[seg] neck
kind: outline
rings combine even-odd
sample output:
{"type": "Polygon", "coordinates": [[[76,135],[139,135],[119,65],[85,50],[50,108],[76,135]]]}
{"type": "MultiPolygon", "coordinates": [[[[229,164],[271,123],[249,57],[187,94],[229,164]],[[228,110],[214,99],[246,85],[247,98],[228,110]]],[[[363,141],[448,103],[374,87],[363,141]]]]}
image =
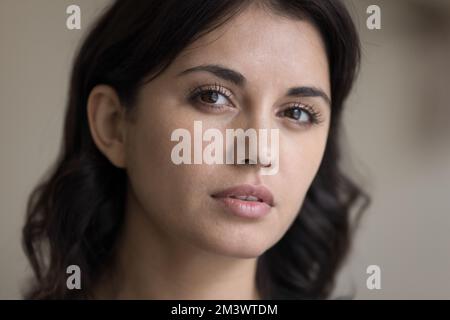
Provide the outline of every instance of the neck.
{"type": "Polygon", "coordinates": [[[243,259],[214,254],[193,245],[182,239],[177,239],[167,234],[155,226],[133,197],[129,195],[127,203],[124,228],[118,242],[116,259],[108,275],[99,286],[97,296],[104,298],[127,299],[167,299],[194,300],[211,299],[215,300],[230,299],[243,299],[247,300],[260,299],[255,280],[257,262],[256,258],[243,259]]]}

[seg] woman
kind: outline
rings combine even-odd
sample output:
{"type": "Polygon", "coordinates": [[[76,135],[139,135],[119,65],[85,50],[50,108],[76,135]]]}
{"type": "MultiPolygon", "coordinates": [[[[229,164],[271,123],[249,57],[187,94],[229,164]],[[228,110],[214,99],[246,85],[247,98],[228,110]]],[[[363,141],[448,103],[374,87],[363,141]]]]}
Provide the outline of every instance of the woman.
{"type": "Polygon", "coordinates": [[[338,137],[343,104],[351,88],[359,61],[359,40],[351,19],[341,1],[303,0],[255,1],[122,1],[118,0],[106,11],[84,41],[73,67],[62,149],[54,168],[30,196],[23,233],[25,250],[36,277],[25,297],[38,299],[69,298],[214,299],[278,299],[327,298],[331,292],[336,273],[349,247],[351,230],[350,211],[359,198],[367,198],[361,190],[340,171],[338,137]],[[274,154],[264,166],[261,161],[226,164],[176,163],[171,156],[177,144],[172,135],[179,128],[192,135],[195,121],[224,135],[227,129],[260,129],[277,130],[279,153],[276,174],[263,174],[263,170],[275,166],[274,154]],[[66,269],[75,264],[81,269],[81,290],[68,290],[66,269]]]}

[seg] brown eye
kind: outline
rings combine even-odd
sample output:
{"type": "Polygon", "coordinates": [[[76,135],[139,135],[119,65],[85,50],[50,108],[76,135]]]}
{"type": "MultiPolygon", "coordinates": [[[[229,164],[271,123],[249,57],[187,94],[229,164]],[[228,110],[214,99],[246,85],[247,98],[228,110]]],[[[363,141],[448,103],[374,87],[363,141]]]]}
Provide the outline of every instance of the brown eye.
{"type": "Polygon", "coordinates": [[[226,107],[233,107],[233,103],[229,100],[232,95],[228,90],[223,87],[216,84],[212,86],[195,88],[189,98],[191,102],[200,104],[206,107],[217,110],[226,107]]]}
{"type": "Polygon", "coordinates": [[[306,122],[307,123],[311,122],[311,117],[308,111],[306,111],[299,107],[292,107],[294,108],[289,108],[282,111],[282,115],[290,118],[294,120],[302,123],[306,122]]]}
{"type": "Polygon", "coordinates": [[[290,118],[290,121],[296,122],[298,125],[302,126],[317,125],[323,122],[324,120],[322,116],[321,112],[311,105],[297,103],[277,112],[277,116],[290,118]]]}
{"type": "Polygon", "coordinates": [[[219,99],[219,93],[218,93],[214,91],[205,91],[201,93],[199,97],[202,101],[202,102],[209,103],[216,103],[219,99]]]}

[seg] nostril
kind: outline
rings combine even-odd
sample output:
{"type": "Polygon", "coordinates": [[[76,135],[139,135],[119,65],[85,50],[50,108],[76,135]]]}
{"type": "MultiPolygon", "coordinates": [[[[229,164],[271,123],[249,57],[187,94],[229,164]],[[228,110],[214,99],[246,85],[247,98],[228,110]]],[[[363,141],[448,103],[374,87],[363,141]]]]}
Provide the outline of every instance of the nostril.
{"type": "Polygon", "coordinates": [[[257,162],[248,158],[246,158],[243,162],[242,164],[256,164],[257,162]]]}

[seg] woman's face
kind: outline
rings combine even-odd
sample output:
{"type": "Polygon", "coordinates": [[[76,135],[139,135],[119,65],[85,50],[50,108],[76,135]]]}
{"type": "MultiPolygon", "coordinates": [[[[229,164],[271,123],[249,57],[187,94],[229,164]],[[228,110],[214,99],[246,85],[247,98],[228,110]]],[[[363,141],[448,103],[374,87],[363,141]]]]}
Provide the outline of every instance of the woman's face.
{"type": "MultiPolygon", "coordinates": [[[[138,201],[151,222],[164,234],[208,251],[234,257],[257,257],[277,242],[285,233],[297,215],[322,159],[330,123],[330,105],[326,98],[330,96],[329,71],[325,49],[318,31],[309,23],[280,17],[254,7],[250,7],[218,29],[199,39],[183,51],[164,73],[143,87],[139,94],[134,121],[127,124],[126,149],[126,168],[134,198],[138,201]],[[194,121],[201,121],[203,130],[214,128],[225,134],[225,129],[279,129],[279,154],[278,173],[264,176],[259,165],[225,164],[175,164],[171,159],[172,150],[179,142],[170,140],[175,129],[184,128],[192,134],[192,151],[194,147],[194,121]],[[245,218],[233,214],[222,201],[212,196],[223,190],[243,184],[263,185],[272,193],[274,201],[267,214],[258,218],[245,218]],[[218,73],[216,69],[182,72],[205,64],[219,66],[239,72],[244,77],[228,77],[232,72],[218,73]],[[316,88],[301,91],[296,95],[286,95],[289,89],[295,87],[316,88]]],[[[202,151],[210,143],[203,142],[202,151]]]]}

